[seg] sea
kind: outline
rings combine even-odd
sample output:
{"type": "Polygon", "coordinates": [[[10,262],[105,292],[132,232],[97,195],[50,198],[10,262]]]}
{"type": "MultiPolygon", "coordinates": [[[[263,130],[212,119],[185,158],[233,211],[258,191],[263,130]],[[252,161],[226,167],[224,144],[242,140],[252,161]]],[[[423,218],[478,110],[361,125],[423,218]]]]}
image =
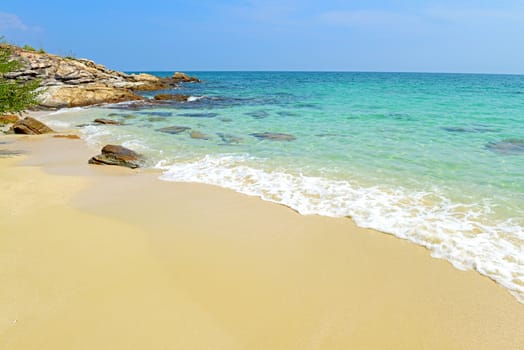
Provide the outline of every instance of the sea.
{"type": "MultiPolygon", "coordinates": [[[[176,93],[190,96],[187,102],[164,101],[160,103],[122,103],[103,107],[62,109],[42,119],[56,130],[77,129],[82,138],[92,145],[121,144],[146,156],[146,167],[160,169],[160,180],[212,184],[287,206],[301,214],[351,218],[359,226],[378,230],[426,247],[433,257],[445,259],[461,270],[473,269],[495,281],[510,291],[520,302],[524,302],[524,75],[510,75],[337,72],[188,72],[201,79],[202,83],[188,83],[172,90],[142,93],[146,98],[158,93],[176,93]],[[107,118],[123,122],[122,126],[93,124],[94,118],[107,118]]],[[[159,76],[170,76],[174,72],[147,72],[159,76]]]]}

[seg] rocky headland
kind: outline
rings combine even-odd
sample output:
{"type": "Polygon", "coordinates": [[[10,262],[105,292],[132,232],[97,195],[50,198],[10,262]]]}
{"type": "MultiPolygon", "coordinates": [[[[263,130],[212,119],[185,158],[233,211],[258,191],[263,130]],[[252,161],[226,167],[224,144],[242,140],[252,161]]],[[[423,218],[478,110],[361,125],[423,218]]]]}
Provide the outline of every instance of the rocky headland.
{"type": "Polygon", "coordinates": [[[170,89],[184,82],[200,82],[197,78],[189,76],[183,73],[177,72],[171,77],[161,78],[148,74],[129,74],[109,69],[90,60],[66,57],[24,49],[14,46],[10,46],[14,58],[22,62],[23,67],[18,70],[4,75],[5,79],[15,79],[25,81],[39,79],[42,92],[39,97],[39,108],[48,109],[85,106],[98,104],[140,100],[145,99],[136,91],[150,91],[170,89]]]}

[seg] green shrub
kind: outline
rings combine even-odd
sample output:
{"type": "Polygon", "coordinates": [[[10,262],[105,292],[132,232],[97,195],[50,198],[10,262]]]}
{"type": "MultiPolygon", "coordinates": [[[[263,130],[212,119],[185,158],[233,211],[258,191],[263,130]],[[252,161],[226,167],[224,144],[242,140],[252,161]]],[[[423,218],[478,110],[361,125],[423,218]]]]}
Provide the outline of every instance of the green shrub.
{"type": "Polygon", "coordinates": [[[25,82],[13,79],[6,79],[5,74],[19,69],[23,66],[21,62],[12,58],[12,49],[8,46],[4,45],[0,47],[0,115],[11,113],[19,113],[37,104],[37,97],[40,92],[37,88],[39,87],[40,81],[36,80],[25,82]]]}
{"type": "Polygon", "coordinates": [[[26,44],[27,45],[25,45],[22,47],[24,50],[36,52],[36,49],[32,47],[31,46],[26,44]]]}

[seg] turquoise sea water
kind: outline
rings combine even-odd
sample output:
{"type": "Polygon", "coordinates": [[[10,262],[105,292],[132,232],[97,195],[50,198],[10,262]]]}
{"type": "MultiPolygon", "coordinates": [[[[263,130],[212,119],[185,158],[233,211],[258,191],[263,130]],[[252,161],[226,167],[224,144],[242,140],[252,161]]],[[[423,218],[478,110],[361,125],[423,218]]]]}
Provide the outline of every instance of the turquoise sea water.
{"type": "MultiPolygon", "coordinates": [[[[358,225],[384,231],[427,247],[435,257],[445,258],[461,269],[474,269],[508,288],[520,301],[524,301],[524,76],[495,75],[378,73],[218,72],[195,72],[204,83],[184,85],[181,89],[165,92],[191,95],[190,101],[145,105],[123,104],[101,108],[62,110],[45,118],[56,129],[70,129],[101,116],[126,122],[124,126],[86,125],[79,127],[82,136],[92,144],[121,143],[147,156],[148,166],[163,169],[162,180],[211,183],[286,205],[301,213],[352,217],[358,225]],[[251,135],[266,132],[294,135],[295,141],[264,140],[251,135]],[[157,130],[168,126],[182,126],[190,128],[177,134],[165,133],[157,130]],[[205,134],[205,139],[190,138],[192,130],[205,134]]],[[[154,73],[167,76],[173,72],[154,73]]]]}

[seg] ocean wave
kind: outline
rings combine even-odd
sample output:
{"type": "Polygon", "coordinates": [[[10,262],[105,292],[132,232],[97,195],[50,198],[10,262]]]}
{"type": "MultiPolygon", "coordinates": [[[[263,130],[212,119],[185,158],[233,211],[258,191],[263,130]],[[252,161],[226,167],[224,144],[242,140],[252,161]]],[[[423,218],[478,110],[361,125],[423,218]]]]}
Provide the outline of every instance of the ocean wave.
{"type": "Polygon", "coordinates": [[[469,204],[452,202],[436,190],[431,192],[416,192],[401,188],[388,188],[381,186],[364,187],[350,182],[288,173],[281,171],[269,171],[253,166],[255,159],[248,156],[229,155],[215,156],[207,155],[197,161],[171,164],[164,160],[155,165],[164,171],[159,179],[180,182],[198,182],[220,186],[287,206],[304,215],[314,214],[333,217],[350,217],[361,227],[370,228],[392,234],[428,248],[433,257],[445,259],[461,270],[473,269],[503,285],[520,301],[524,303],[524,256],[522,250],[524,239],[523,227],[509,219],[496,221],[486,219],[492,212],[491,204],[487,202],[469,204]]]}

